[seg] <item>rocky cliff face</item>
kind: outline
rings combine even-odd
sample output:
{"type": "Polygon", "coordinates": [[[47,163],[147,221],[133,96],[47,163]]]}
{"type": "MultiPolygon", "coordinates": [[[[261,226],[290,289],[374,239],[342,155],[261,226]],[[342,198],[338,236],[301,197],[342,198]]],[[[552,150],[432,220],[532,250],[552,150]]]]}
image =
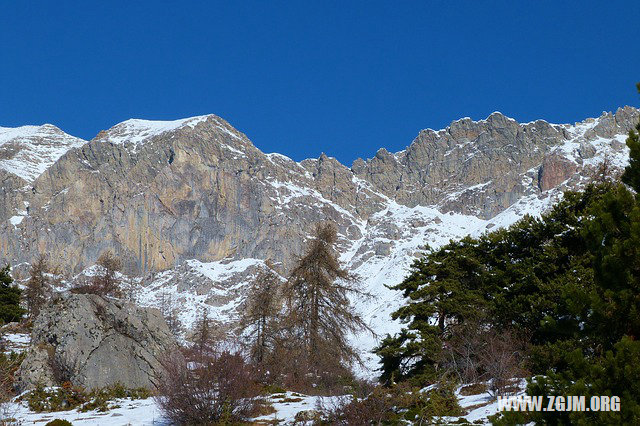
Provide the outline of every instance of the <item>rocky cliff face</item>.
{"type": "MultiPolygon", "coordinates": [[[[54,145],[65,139],[67,144],[39,166],[26,168],[19,180],[7,178],[3,188],[7,201],[0,210],[5,223],[0,232],[0,257],[15,263],[28,262],[39,252],[55,253],[61,265],[76,273],[95,262],[100,253],[110,248],[124,258],[128,272],[138,274],[165,270],[192,258],[207,262],[230,258],[268,258],[288,266],[301,249],[307,232],[317,220],[329,219],[337,221],[346,246],[362,237],[361,223],[386,207],[389,199],[407,207],[429,206],[490,220],[525,196],[541,194],[560,185],[575,186],[593,170],[596,155],[624,156],[624,135],[638,119],[638,110],[628,107],[573,126],[549,124],[543,121],[521,124],[496,112],[478,123],[465,118],[440,131],[423,130],[407,149],[394,155],[382,148],[370,161],[357,160],[350,169],[326,155],[298,163],[277,154],[263,154],[246,137],[220,118],[212,115],[171,122],[127,121],[101,133],[88,143],[64,137],[53,127],[37,137],[54,145]]],[[[26,150],[3,144],[4,153],[26,150]]],[[[26,162],[25,157],[13,156],[12,162],[26,162]]]]}
{"type": "Polygon", "coordinates": [[[0,127],[0,194],[2,201],[0,205],[0,222],[9,220],[12,225],[19,223],[28,212],[29,205],[27,200],[30,196],[30,184],[53,164],[68,150],[83,145],[85,141],[68,135],[53,125],[46,124],[41,126],[25,126],[17,128],[6,128],[0,127]]]}
{"type": "MultiPolygon", "coordinates": [[[[437,205],[442,209],[471,214],[487,220],[503,211],[523,196],[552,189],[575,175],[577,168],[583,170],[582,175],[588,174],[587,168],[593,165],[584,162],[595,155],[592,143],[604,140],[622,142],[617,136],[626,134],[638,120],[638,110],[627,106],[614,113],[605,113],[597,119],[589,119],[575,126],[550,124],[542,120],[521,124],[499,113],[493,113],[485,120],[475,122],[467,118],[453,122],[448,128],[440,131],[423,130],[407,149],[397,154],[392,154],[382,148],[370,161],[357,160],[352,168],[356,175],[372,183],[375,189],[402,204],[410,205],[437,205]],[[567,144],[581,145],[576,154],[570,157],[568,152],[557,153],[567,144]],[[523,178],[534,177],[541,176],[539,188],[523,183],[523,178]]],[[[611,142],[612,155],[623,149],[619,143],[611,142]]]]}

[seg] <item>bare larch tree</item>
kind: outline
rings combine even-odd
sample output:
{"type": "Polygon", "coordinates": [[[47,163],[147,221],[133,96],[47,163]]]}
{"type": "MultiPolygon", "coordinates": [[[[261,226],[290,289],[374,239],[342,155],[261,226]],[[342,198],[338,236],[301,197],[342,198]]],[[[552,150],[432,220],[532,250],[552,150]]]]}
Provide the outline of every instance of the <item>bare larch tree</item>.
{"type": "Polygon", "coordinates": [[[241,330],[249,340],[249,350],[252,360],[258,365],[262,364],[272,343],[278,328],[277,324],[281,307],[280,288],[283,283],[271,264],[266,262],[267,268],[260,271],[250,287],[240,325],[241,330]]]}
{"type": "Polygon", "coordinates": [[[326,367],[326,362],[350,364],[361,359],[348,342],[348,334],[370,329],[354,309],[349,300],[349,295],[369,296],[358,288],[356,277],[341,267],[335,247],[337,240],[337,229],[333,223],[324,222],[316,225],[315,234],[304,255],[293,269],[284,288],[285,310],[285,326],[294,333],[301,346],[300,351],[311,371],[316,374],[326,367]]]}
{"type": "Polygon", "coordinates": [[[25,286],[25,289],[23,294],[27,305],[29,318],[34,319],[38,316],[42,307],[46,304],[50,297],[52,292],[52,285],[57,273],[51,266],[46,256],[40,255],[31,266],[30,271],[30,277],[25,286]]]}

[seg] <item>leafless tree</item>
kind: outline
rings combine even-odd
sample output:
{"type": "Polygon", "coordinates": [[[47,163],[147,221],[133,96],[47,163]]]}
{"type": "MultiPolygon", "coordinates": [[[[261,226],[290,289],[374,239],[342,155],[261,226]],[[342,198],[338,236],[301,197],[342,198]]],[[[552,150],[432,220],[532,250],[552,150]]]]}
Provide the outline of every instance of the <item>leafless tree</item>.
{"type": "Polygon", "coordinates": [[[122,292],[120,288],[120,280],[118,276],[122,266],[119,258],[111,251],[106,251],[97,260],[98,269],[94,276],[87,281],[82,282],[76,285],[72,290],[78,293],[82,293],[97,294],[103,296],[122,297],[122,292]]]}
{"type": "Polygon", "coordinates": [[[11,354],[2,354],[0,357],[0,425],[10,425],[15,424],[15,420],[13,417],[15,416],[17,409],[13,403],[12,405],[12,400],[15,395],[14,390],[15,374],[23,358],[13,353],[11,354]]]}
{"type": "Polygon", "coordinates": [[[460,324],[451,327],[451,336],[444,345],[442,356],[441,367],[448,373],[452,373],[457,379],[459,383],[474,383],[480,380],[480,376],[483,374],[481,362],[479,354],[486,342],[485,335],[480,324],[474,321],[460,324]]]}
{"type": "Polygon", "coordinates": [[[25,286],[25,289],[23,294],[27,305],[29,318],[34,319],[37,317],[41,309],[51,297],[53,281],[58,273],[50,264],[46,256],[40,255],[31,266],[30,271],[30,277],[25,286]]]}
{"type": "Polygon", "coordinates": [[[511,391],[511,383],[514,378],[522,377],[525,373],[522,366],[522,360],[524,359],[525,345],[524,341],[516,336],[513,332],[507,330],[500,332],[489,330],[485,335],[485,343],[479,353],[480,362],[484,371],[484,378],[489,381],[489,390],[494,396],[503,395],[508,395],[511,391]]]}
{"type": "Polygon", "coordinates": [[[216,335],[213,324],[209,317],[209,313],[207,308],[203,306],[199,311],[194,327],[194,331],[192,339],[193,343],[191,348],[193,353],[198,354],[207,355],[215,352],[218,348],[218,343],[221,339],[221,337],[216,335]]]}
{"type": "Polygon", "coordinates": [[[163,290],[159,296],[159,307],[160,311],[164,318],[167,323],[168,327],[173,334],[177,336],[181,330],[181,325],[178,318],[177,313],[177,307],[174,299],[172,293],[163,290]]]}
{"type": "Polygon", "coordinates": [[[284,287],[285,313],[284,326],[293,336],[289,343],[299,344],[300,361],[306,364],[314,375],[320,374],[325,366],[332,364],[350,363],[360,360],[359,355],[350,345],[347,339],[348,334],[367,330],[371,331],[354,309],[349,300],[349,295],[369,296],[358,288],[355,277],[340,266],[335,247],[337,240],[337,229],[333,223],[325,222],[316,226],[315,235],[305,254],[297,263],[284,287]]]}
{"type": "Polygon", "coordinates": [[[278,321],[281,308],[280,288],[282,284],[280,277],[273,269],[271,264],[267,261],[267,269],[261,270],[250,286],[240,324],[241,331],[249,338],[249,350],[251,358],[257,365],[262,364],[269,349],[273,347],[274,341],[278,328],[278,321]]]}

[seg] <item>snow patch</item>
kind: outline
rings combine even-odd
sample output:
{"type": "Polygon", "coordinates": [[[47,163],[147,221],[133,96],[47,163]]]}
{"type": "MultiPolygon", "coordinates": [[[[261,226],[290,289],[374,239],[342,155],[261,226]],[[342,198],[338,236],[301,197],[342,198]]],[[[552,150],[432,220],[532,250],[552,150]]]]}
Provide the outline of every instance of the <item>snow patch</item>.
{"type": "MultiPolygon", "coordinates": [[[[118,145],[126,145],[131,146],[136,152],[145,141],[156,136],[185,127],[194,128],[199,124],[214,116],[210,115],[204,115],[177,120],[169,121],[162,121],[135,119],[130,119],[118,124],[112,128],[108,130],[106,135],[99,139],[103,142],[107,142],[118,145]]],[[[237,136],[220,126],[218,127],[237,138],[237,136]]]]}

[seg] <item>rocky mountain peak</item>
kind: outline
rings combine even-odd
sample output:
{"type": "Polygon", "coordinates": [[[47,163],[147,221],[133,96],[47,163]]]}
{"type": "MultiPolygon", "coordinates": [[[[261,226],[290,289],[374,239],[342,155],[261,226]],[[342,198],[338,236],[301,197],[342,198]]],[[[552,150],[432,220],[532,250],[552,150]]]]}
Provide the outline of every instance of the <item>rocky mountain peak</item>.
{"type": "Polygon", "coordinates": [[[38,126],[23,126],[15,128],[0,127],[0,170],[15,175],[27,183],[31,183],[70,149],[84,145],[85,141],[67,134],[54,125],[45,124],[38,126]]]}
{"type": "Polygon", "coordinates": [[[65,141],[65,155],[38,166],[45,170],[26,188],[24,180],[4,189],[9,201],[0,210],[4,245],[0,247],[0,257],[15,263],[28,262],[41,251],[58,253],[64,266],[78,272],[92,264],[102,252],[111,248],[123,258],[128,271],[136,274],[166,270],[193,258],[206,263],[239,258],[272,259],[287,268],[304,245],[304,241],[316,221],[330,219],[338,224],[344,247],[365,236],[367,220],[393,203],[409,208],[426,207],[488,220],[528,197],[547,197],[546,192],[580,185],[606,154],[617,158],[621,168],[625,160],[624,136],[638,119],[638,110],[627,107],[574,125],[554,125],[541,120],[522,124],[497,112],[478,122],[467,118],[452,122],[445,130],[422,130],[406,150],[394,154],[381,147],[370,160],[356,160],[350,169],[325,154],[298,163],[282,155],[261,153],[247,137],[217,115],[207,115],[171,121],[128,120],[100,133],[89,143],[73,138],[52,127],[20,132],[24,135],[38,134],[40,144],[60,146],[65,141]]]}
{"type": "Polygon", "coordinates": [[[609,139],[609,147],[619,151],[624,150],[623,142],[626,134],[638,120],[639,112],[636,108],[624,107],[614,113],[606,113],[595,119],[589,119],[574,125],[554,125],[542,120],[523,124],[496,111],[484,120],[474,121],[467,117],[453,122],[445,129],[436,131],[431,129],[423,130],[405,151],[394,155],[382,149],[371,159],[354,163],[353,171],[359,178],[371,182],[375,190],[399,202],[410,206],[423,205],[437,205],[441,209],[471,214],[487,219],[506,209],[522,196],[539,194],[563,182],[580,168],[593,168],[593,161],[584,162],[598,151],[602,154],[605,149],[598,139],[609,139]],[[547,156],[559,151],[574,165],[568,165],[558,161],[547,161],[548,168],[555,169],[552,177],[542,177],[540,185],[537,174],[547,156]]]}
{"type": "Polygon", "coordinates": [[[91,142],[108,143],[126,148],[130,152],[137,153],[146,144],[156,139],[174,139],[184,135],[189,139],[197,140],[200,132],[215,132],[223,134],[232,142],[243,142],[253,146],[243,134],[239,132],[223,119],[213,114],[198,116],[183,119],[168,121],[145,120],[139,119],[130,119],[120,123],[107,130],[101,131],[91,142]]]}

